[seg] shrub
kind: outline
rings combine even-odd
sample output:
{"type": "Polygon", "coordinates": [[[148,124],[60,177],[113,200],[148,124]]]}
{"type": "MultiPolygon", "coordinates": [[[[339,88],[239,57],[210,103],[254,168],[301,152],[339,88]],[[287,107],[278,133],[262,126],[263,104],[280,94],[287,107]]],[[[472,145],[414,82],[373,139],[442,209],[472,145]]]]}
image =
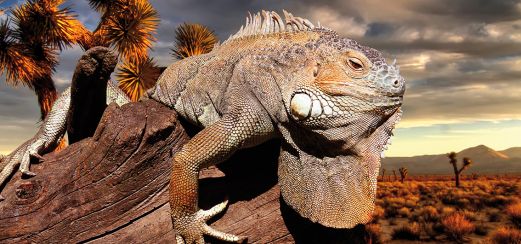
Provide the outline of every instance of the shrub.
{"type": "Polygon", "coordinates": [[[487,204],[488,205],[492,207],[498,207],[503,206],[507,204],[508,204],[510,199],[502,195],[497,195],[493,197],[488,199],[487,204]]]}
{"type": "Polygon", "coordinates": [[[421,231],[420,226],[417,222],[413,222],[412,224],[402,226],[394,230],[392,234],[392,239],[413,240],[419,240],[420,238],[421,231]]]}
{"type": "Polygon", "coordinates": [[[466,219],[472,221],[476,221],[477,217],[477,216],[476,212],[471,211],[467,210],[463,210],[461,213],[463,214],[466,219]]]}
{"type": "Polygon", "coordinates": [[[468,206],[469,204],[470,206],[470,202],[469,199],[465,198],[460,198],[456,200],[455,200],[454,204],[460,208],[462,208],[462,209],[468,206]]]}
{"type": "Polygon", "coordinates": [[[498,229],[491,235],[490,239],[491,243],[496,244],[517,244],[521,243],[521,231],[511,228],[502,227],[498,229]]]}
{"type": "Polygon", "coordinates": [[[366,234],[367,232],[366,239],[366,243],[377,244],[382,243],[381,236],[381,230],[380,225],[376,224],[369,224],[365,226],[366,234]]]}
{"type": "Polygon", "coordinates": [[[474,224],[467,220],[463,214],[457,212],[447,216],[447,217],[443,218],[442,223],[444,227],[445,233],[452,239],[456,241],[463,241],[467,235],[473,232],[475,228],[474,224]]]}
{"type": "Polygon", "coordinates": [[[397,213],[402,217],[404,217],[409,218],[411,215],[411,210],[410,212],[409,208],[405,207],[401,207],[403,208],[398,209],[397,213]]]}
{"type": "Polygon", "coordinates": [[[435,207],[431,206],[425,206],[421,211],[422,216],[425,221],[429,221],[433,222],[438,220],[439,219],[439,215],[437,210],[435,207]]]}
{"type": "Polygon", "coordinates": [[[373,212],[372,218],[372,222],[376,223],[379,219],[382,219],[385,215],[385,211],[382,207],[378,206],[375,206],[375,208],[373,212]]]}
{"type": "Polygon", "coordinates": [[[521,203],[517,203],[507,206],[506,211],[506,212],[509,216],[511,220],[516,226],[521,227],[521,203]]]}
{"type": "Polygon", "coordinates": [[[424,222],[421,224],[424,232],[429,238],[433,240],[436,239],[437,236],[439,236],[439,233],[436,227],[436,224],[434,223],[428,222],[424,222]]]}
{"type": "Polygon", "coordinates": [[[393,206],[391,207],[399,208],[403,207],[405,203],[405,199],[400,197],[390,197],[385,200],[385,201],[388,206],[393,206]]]}
{"type": "Polygon", "coordinates": [[[455,212],[456,211],[455,208],[449,207],[442,207],[441,211],[442,215],[446,216],[451,214],[455,212]]]}

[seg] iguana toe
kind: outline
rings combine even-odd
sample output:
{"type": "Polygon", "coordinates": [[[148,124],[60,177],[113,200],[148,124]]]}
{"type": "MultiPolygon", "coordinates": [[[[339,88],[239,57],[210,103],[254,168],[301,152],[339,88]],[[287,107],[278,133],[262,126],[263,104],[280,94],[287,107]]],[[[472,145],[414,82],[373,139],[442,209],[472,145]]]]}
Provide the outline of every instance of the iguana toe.
{"type": "Polygon", "coordinates": [[[206,221],[223,211],[226,208],[228,201],[224,201],[208,210],[200,210],[193,214],[192,215],[173,219],[174,227],[178,234],[176,237],[177,244],[181,244],[204,243],[203,235],[207,235],[220,240],[228,242],[243,243],[246,239],[246,237],[238,236],[231,234],[225,233],[214,229],[206,224],[206,221]]]}
{"type": "Polygon", "coordinates": [[[35,153],[31,153],[30,156],[31,156],[38,159],[40,161],[38,162],[43,162],[44,160],[43,156],[39,155],[41,154],[35,153]]]}
{"type": "Polygon", "coordinates": [[[24,176],[28,177],[32,177],[36,176],[36,173],[33,172],[28,170],[21,170],[21,172],[24,176]]]}
{"type": "Polygon", "coordinates": [[[247,237],[243,236],[238,236],[231,234],[226,233],[216,230],[211,227],[207,225],[205,225],[204,228],[204,234],[215,238],[224,241],[238,243],[244,243],[247,239],[247,237]]]}
{"type": "Polygon", "coordinates": [[[228,200],[226,200],[214,206],[208,210],[200,210],[200,213],[203,219],[206,221],[223,211],[226,207],[228,203],[228,200]]]}

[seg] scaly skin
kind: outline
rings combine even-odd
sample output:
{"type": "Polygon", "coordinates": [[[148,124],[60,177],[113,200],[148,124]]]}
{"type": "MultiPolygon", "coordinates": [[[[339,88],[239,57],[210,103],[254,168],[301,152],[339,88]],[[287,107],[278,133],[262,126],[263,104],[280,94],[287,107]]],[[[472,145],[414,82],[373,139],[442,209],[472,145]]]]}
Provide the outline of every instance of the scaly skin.
{"type": "Polygon", "coordinates": [[[282,138],[281,154],[279,160],[279,180],[283,199],[301,215],[323,225],[336,228],[349,228],[368,221],[374,206],[377,176],[380,164],[380,155],[388,144],[394,127],[400,117],[405,84],[395,65],[386,63],[380,52],[339,36],[331,30],[314,26],[307,20],[285,13],[285,23],[275,12],[263,12],[247,19],[247,25],[210,53],[185,59],[173,64],[165,70],[155,87],[148,92],[148,97],[175,109],[183,118],[203,129],[196,135],[174,156],[173,169],[170,187],[170,201],[173,224],[178,234],[177,243],[204,243],[203,234],[227,241],[241,242],[244,238],[214,230],[204,222],[224,209],[226,202],[207,210],[198,210],[198,170],[222,162],[240,149],[257,145],[271,138],[282,138]]]}

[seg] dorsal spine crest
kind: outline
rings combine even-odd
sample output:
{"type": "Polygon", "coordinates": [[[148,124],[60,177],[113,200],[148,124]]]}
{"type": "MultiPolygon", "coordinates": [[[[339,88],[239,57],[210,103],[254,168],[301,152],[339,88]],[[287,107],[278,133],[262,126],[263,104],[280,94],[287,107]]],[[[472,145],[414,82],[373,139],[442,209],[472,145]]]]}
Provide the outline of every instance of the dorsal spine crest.
{"type": "Polygon", "coordinates": [[[280,15],[273,11],[267,11],[263,10],[253,15],[249,14],[246,18],[246,24],[242,26],[238,32],[230,36],[223,44],[233,40],[240,39],[248,37],[278,33],[287,33],[301,31],[309,31],[315,29],[315,26],[308,20],[304,18],[294,16],[290,13],[284,10],[283,9],[284,17],[283,21],[280,15]]]}

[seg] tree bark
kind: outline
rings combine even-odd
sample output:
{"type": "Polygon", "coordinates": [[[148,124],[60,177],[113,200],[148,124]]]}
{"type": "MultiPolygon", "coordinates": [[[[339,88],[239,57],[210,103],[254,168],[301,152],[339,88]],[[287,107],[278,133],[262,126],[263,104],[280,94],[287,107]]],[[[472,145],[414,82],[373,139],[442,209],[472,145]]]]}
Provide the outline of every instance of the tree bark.
{"type": "Polygon", "coordinates": [[[460,178],[459,180],[460,173],[457,168],[457,163],[452,163],[454,171],[455,177],[455,186],[458,187],[460,186],[460,178]]]}
{"type": "Polygon", "coordinates": [[[80,59],[73,75],[71,87],[71,104],[67,118],[67,132],[70,145],[71,144],[93,135],[96,129],[106,107],[106,99],[107,82],[109,82],[111,73],[113,72],[117,62],[117,56],[106,47],[95,47],[88,50],[80,59]]]}

